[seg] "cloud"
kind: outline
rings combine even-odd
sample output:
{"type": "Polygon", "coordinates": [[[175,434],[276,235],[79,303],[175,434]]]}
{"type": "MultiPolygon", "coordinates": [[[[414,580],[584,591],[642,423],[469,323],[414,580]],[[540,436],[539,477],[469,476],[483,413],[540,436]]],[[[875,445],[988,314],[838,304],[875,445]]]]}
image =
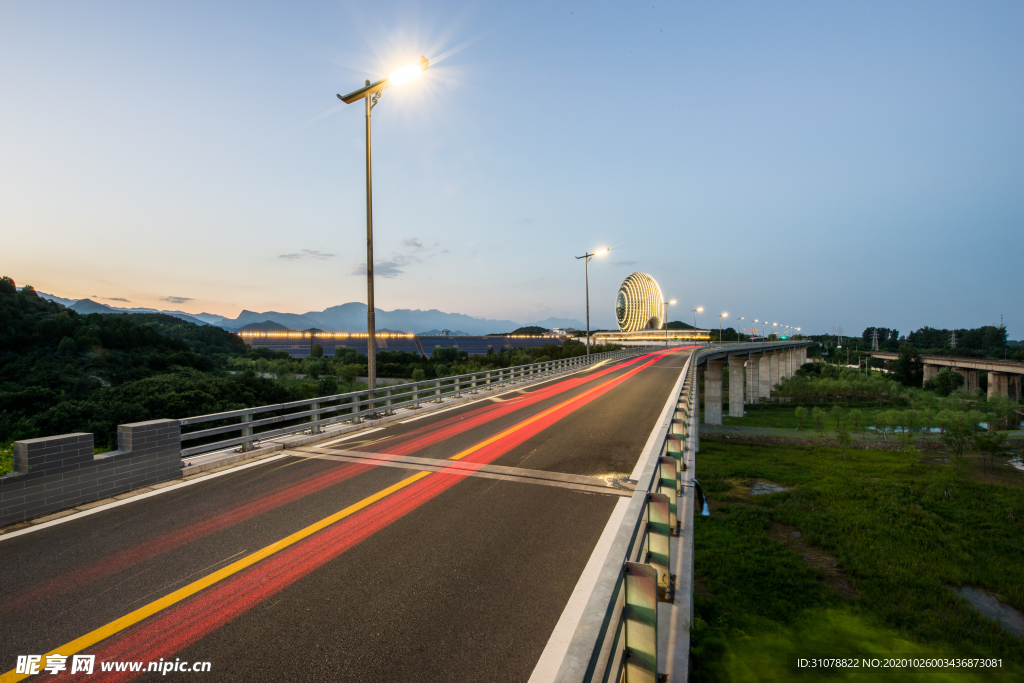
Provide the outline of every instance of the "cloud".
{"type": "Polygon", "coordinates": [[[103,297],[105,300],[123,302],[129,302],[131,301],[127,299],[122,297],[103,297]]]}
{"type": "Polygon", "coordinates": [[[401,244],[403,247],[410,248],[417,250],[423,250],[424,248],[423,244],[415,236],[410,238],[406,238],[401,241],[401,244]]]}
{"type": "Polygon", "coordinates": [[[622,261],[616,261],[612,263],[612,265],[619,266],[633,266],[638,264],[638,261],[628,260],[624,260],[622,261]]]}
{"type": "Polygon", "coordinates": [[[158,298],[162,301],[174,304],[182,304],[195,299],[186,297],[174,296],[166,296],[158,298]]]}
{"type": "MultiPolygon", "coordinates": [[[[406,265],[407,261],[398,258],[385,261],[380,261],[375,264],[374,275],[386,278],[393,278],[404,273],[403,267],[406,265]]],[[[364,262],[355,266],[352,271],[352,275],[366,275],[366,266],[364,262]]]]}
{"type": "Polygon", "coordinates": [[[307,259],[315,259],[322,260],[332,258],[336,255],[318,250],[301,249],[299,253],[285,254],[278,255],[278,258],[290,260],[307,259]]]}

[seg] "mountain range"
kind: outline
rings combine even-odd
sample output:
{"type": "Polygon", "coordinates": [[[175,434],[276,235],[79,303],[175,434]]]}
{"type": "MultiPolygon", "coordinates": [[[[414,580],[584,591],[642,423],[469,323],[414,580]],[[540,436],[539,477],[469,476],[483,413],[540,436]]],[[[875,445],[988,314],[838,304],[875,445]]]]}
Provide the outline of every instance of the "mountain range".
{"type": "MultiPolygon", "coordinates": [[[[96,302],[90,299],[73,300],[39,292],[39,296],[60,303],[81,314],[100,313],[163,313],[200,325],[211,324],[234,332],[247,325],[269,322],[276,323],[290,330],[304,330],[312,328],[335,332],[360,332],[366,329],[367,307],[364,303],[352,302],[318,311],[297,314],[272,311],[260,312],[244,310],[234,319],[208,313],[191,314],[179,311],[144,308],[119,308],[96,302]]],[[[457,313],[446,313],[435,309],[425,310],[402,309],[387,311],[377,308],[375,314],[377,328],[417,333],[446,329],[472,335],[507,333],[524,326],[513,321],[479,318],[457,313]]],[[[549,329],[557,327],[585,328],[584,323],[574,319],[552,318],[529,324],[549,329]]]]}

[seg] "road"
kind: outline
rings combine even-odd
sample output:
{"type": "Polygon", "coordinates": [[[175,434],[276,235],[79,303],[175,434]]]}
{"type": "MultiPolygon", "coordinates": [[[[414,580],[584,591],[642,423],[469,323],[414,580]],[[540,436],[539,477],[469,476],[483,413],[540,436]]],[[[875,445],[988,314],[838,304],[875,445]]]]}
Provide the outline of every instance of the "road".
{"type": "Polygon", "coordinates": [[[127,681],[166,678],[157,673],[101,672],[101,662],[209,662],[210,673],[169,672],[169,678],[227,681],[522,681],[528,680],[618,500],[630,493],[612,482],[629,477],[690,351],[675,349],[593,368],[585,372],[364,432],[171,486],[155,494],[0,540],[0,678],[0,682],[22,679],[13,672],[18,655],[96,655],[95,674],[70,676],[71,657],[60,675],[41,674],[43,680],[127,681]]]}

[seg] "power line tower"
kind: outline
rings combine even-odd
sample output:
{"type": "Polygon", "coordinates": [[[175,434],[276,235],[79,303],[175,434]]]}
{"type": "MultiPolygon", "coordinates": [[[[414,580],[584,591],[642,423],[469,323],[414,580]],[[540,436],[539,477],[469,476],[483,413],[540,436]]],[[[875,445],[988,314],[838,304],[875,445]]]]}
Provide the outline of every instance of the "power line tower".
{"type": "Polygon", "coordinates": [[[879,351],[878,331],[876,327],[872,332],[872,342],[871,351],[879,351]]]}
{"type": "Polygon", "coordinates": [[[952,349],[956,349],[956,336],[955,329],[954,329],[951,334],[950,342],[951,346],[952,349]]]}

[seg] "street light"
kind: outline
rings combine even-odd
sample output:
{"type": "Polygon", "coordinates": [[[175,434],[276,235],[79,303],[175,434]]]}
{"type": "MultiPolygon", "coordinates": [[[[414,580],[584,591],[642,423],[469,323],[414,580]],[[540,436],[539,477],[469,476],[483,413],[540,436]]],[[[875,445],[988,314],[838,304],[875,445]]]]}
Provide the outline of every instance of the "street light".
{"type": "Polygon", "coordinates": [[[696,313],[699,312],[703,312],[703,307],[698,307],[694,309],[693,308],[694,318],[694,339],[696,339],[696,334],[695,334],[697,329],[696,322],[696,313]]]}
{"type": "Polygon", "coordinates": [[[738,327],[737,336],[737,341],[741,340],[740,339],[741,334],[739,334],[743,331],[742,328],[742,322],[740,322],[746,318],[740,316],[737,320],[738,327]]]}
{"type": "Polygon", "coordinates": [[[589,357],[590,353],[590,340],[589,317],[589,261],[595,256],[603,255],[609,252],[610,248],[598,249],[593,253],[586,253],[582,256],[574,257],[577,259],[585,259],[586,304],[586,321],[587,333],[586,352],[589,357]]]}
{"type": "Polygon", "coordinates": [[[372,196],[371,131],[371,110],[378,102],[384,89],[393,85],[402,85],[418,78],[422,72],[428,68],[430,62],[422,55],[420,61],[397,70],[390,77],[375,82],[365,81],[365,86],[344,96],[337,94],[338,98],[348,105],[361,99],[365,100],[366,136],[366,203],[367,225],[367,271],[368,301],[367,326],[368,387],[371,392],[375,389],[376,376],[375,359],[375,315],[373,269],[372,196]]]}
{"type": "MultiPolygon", "coordinates": [[[[774,322],[772,323],[773,327],[777,327],[778,325],[778,323],[776,322],[774,322]]],[[[773,335],[776,334],[773,330],[773,335]]],[[[778,340],[777,338],[776,341],[778,340]]]]}
{"type": "Polygon", "coordinates": [[[728,313],[724,312],[718,316],[720,320],[720,331],[719,342],[723,344],[722,331],[722,320],[723,318],[728,316],[728,313]]]}
{"type": "Polygon", "coordinates": [[[676,304],[676,300],[672,300],[664,303],[665,312],[664,317],[664,323],[666,331],[666,348],[669,344],[669,337],[667,315],[667,310],[668,306],[676,304]]]}

